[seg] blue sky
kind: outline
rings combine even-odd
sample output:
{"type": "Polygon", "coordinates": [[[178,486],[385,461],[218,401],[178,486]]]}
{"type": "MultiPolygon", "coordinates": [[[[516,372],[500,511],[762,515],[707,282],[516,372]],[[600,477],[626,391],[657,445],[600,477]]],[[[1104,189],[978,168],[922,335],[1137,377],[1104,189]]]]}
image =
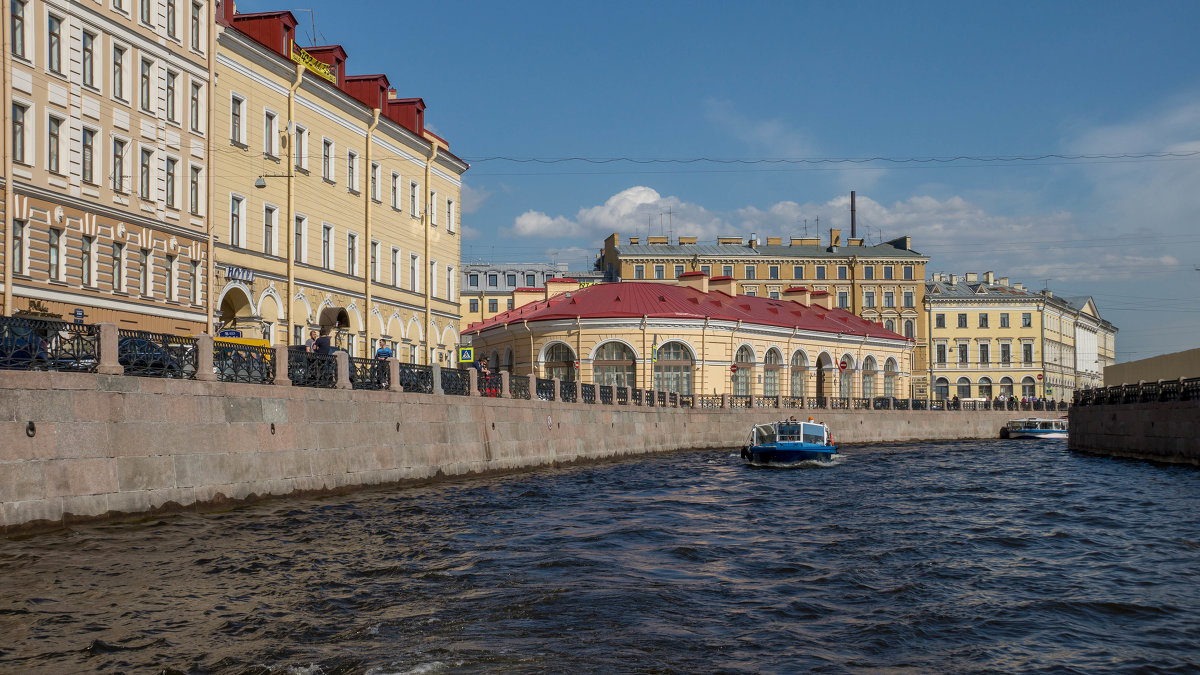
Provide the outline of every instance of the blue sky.
{"type": "MultiPolygon", "coordinates": [[[[420,96],[427,102],[427,123],[470,163],[463,200],[464,261],[565,261],[575,268],[589,266],[605,236],[658,234],[790,236],[836,226],[848,230],[848,192],[857,191],[858,224],[873,239],[912,235],[914,248],[930,256],[929,272],[992,271],[1038,289],[1046,283],[1060,295],[1091,295],[1118,332],[1118,361],[1200,347],[1200,83],[1200,2],[621,2],[457,2],[418,4],[315,0],[297,13],[300,40],[346,47],[349,73],[386,73],[401,96],[420,96]],[[1167,152],[1168,157],[916,162],[743,163],[691,162],[514,162],[486,158],[724,160],[1079,156],[1167,152]]],[[[268,0],[245,0],[239,12],[289,8],[268,0]]]]}

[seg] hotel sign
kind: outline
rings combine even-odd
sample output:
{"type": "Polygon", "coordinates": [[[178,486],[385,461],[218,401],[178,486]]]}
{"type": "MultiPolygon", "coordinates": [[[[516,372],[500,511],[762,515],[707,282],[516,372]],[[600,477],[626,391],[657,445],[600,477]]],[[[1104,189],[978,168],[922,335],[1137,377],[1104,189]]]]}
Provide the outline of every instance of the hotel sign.
{"type": "Polygon", "coordinates": [[[319,61],[305,50],[296,45],[294,41],[290,41],[290,58],[293,62],[304,65],[307,70],[337,86],[337,76],[331,65],[319,61]]]}
{"type": "Polygon", "coordinates": [[[225,277],[228,279],[242,281],[250,283],[254,282],[254,271],[243,268],[232,266],[226,266],[225,271],[225,277]]]}

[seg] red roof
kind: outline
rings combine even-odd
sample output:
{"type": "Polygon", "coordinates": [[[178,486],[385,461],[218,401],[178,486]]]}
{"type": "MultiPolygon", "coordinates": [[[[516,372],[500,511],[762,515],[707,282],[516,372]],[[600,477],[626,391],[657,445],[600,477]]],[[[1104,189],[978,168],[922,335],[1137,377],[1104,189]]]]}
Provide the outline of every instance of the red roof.
{"type": "Polygon", "coordinates": [[[638,317],[692,319],[702,320],[706,318],[817,331],[905,340],[902,336],[842,309],[829,309],[816,305],[803,305],[794,301],[751,296],[731,296],[719,291],[711,291],[706,294],[689,287],[670,284],[617,282],[597,284],[510,310],[483,321],[467,325],[466,332],[483,331],[509,323],[584,318],[629,318],[638,317]]]}

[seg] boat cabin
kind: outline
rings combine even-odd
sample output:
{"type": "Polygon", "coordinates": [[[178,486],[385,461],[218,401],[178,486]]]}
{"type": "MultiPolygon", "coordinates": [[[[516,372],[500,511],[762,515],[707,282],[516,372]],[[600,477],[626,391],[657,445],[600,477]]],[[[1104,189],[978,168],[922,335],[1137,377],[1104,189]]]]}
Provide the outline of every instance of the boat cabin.
{"type": "Polygon", "coordinates": [[[753,445],[766,445],[780,443],[804,443],[814,445],[829,445],[826,427],[821,424],[805,422],[781,422],[777,423],[756,425],[754,431],[753,445]]]}

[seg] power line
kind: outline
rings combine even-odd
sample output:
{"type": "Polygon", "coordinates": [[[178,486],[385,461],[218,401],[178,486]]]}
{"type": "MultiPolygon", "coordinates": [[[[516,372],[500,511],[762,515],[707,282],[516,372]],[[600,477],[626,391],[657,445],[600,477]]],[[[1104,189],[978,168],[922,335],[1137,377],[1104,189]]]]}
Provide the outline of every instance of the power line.
{"type": "Polygon", "coordinates": [[[1072,154],[1050,153],[1031,155],[974,156],[970,155],[918,157],[892,157],[880,156],[855,158],[851,157],[781,158],[724,158],[702,157],[689,158],[579,157],[553,157],[547,158],[502,156],[464,157],[464,161],[472,163],[500,162],[546,164],[555,164],[575,162],[594,164],[629,163],[638,164],[689,164],[704,163],[750,165],[761,164],[862,164],[878,162],[901,164],[946,164],[956,162],[992,163],[997,162],[1036,162],[1050,159],[1065,160],[1106,160],[1188,158],[1200,155],[1200,150],[1183,152],[1169,152],[1072,154]]]}

